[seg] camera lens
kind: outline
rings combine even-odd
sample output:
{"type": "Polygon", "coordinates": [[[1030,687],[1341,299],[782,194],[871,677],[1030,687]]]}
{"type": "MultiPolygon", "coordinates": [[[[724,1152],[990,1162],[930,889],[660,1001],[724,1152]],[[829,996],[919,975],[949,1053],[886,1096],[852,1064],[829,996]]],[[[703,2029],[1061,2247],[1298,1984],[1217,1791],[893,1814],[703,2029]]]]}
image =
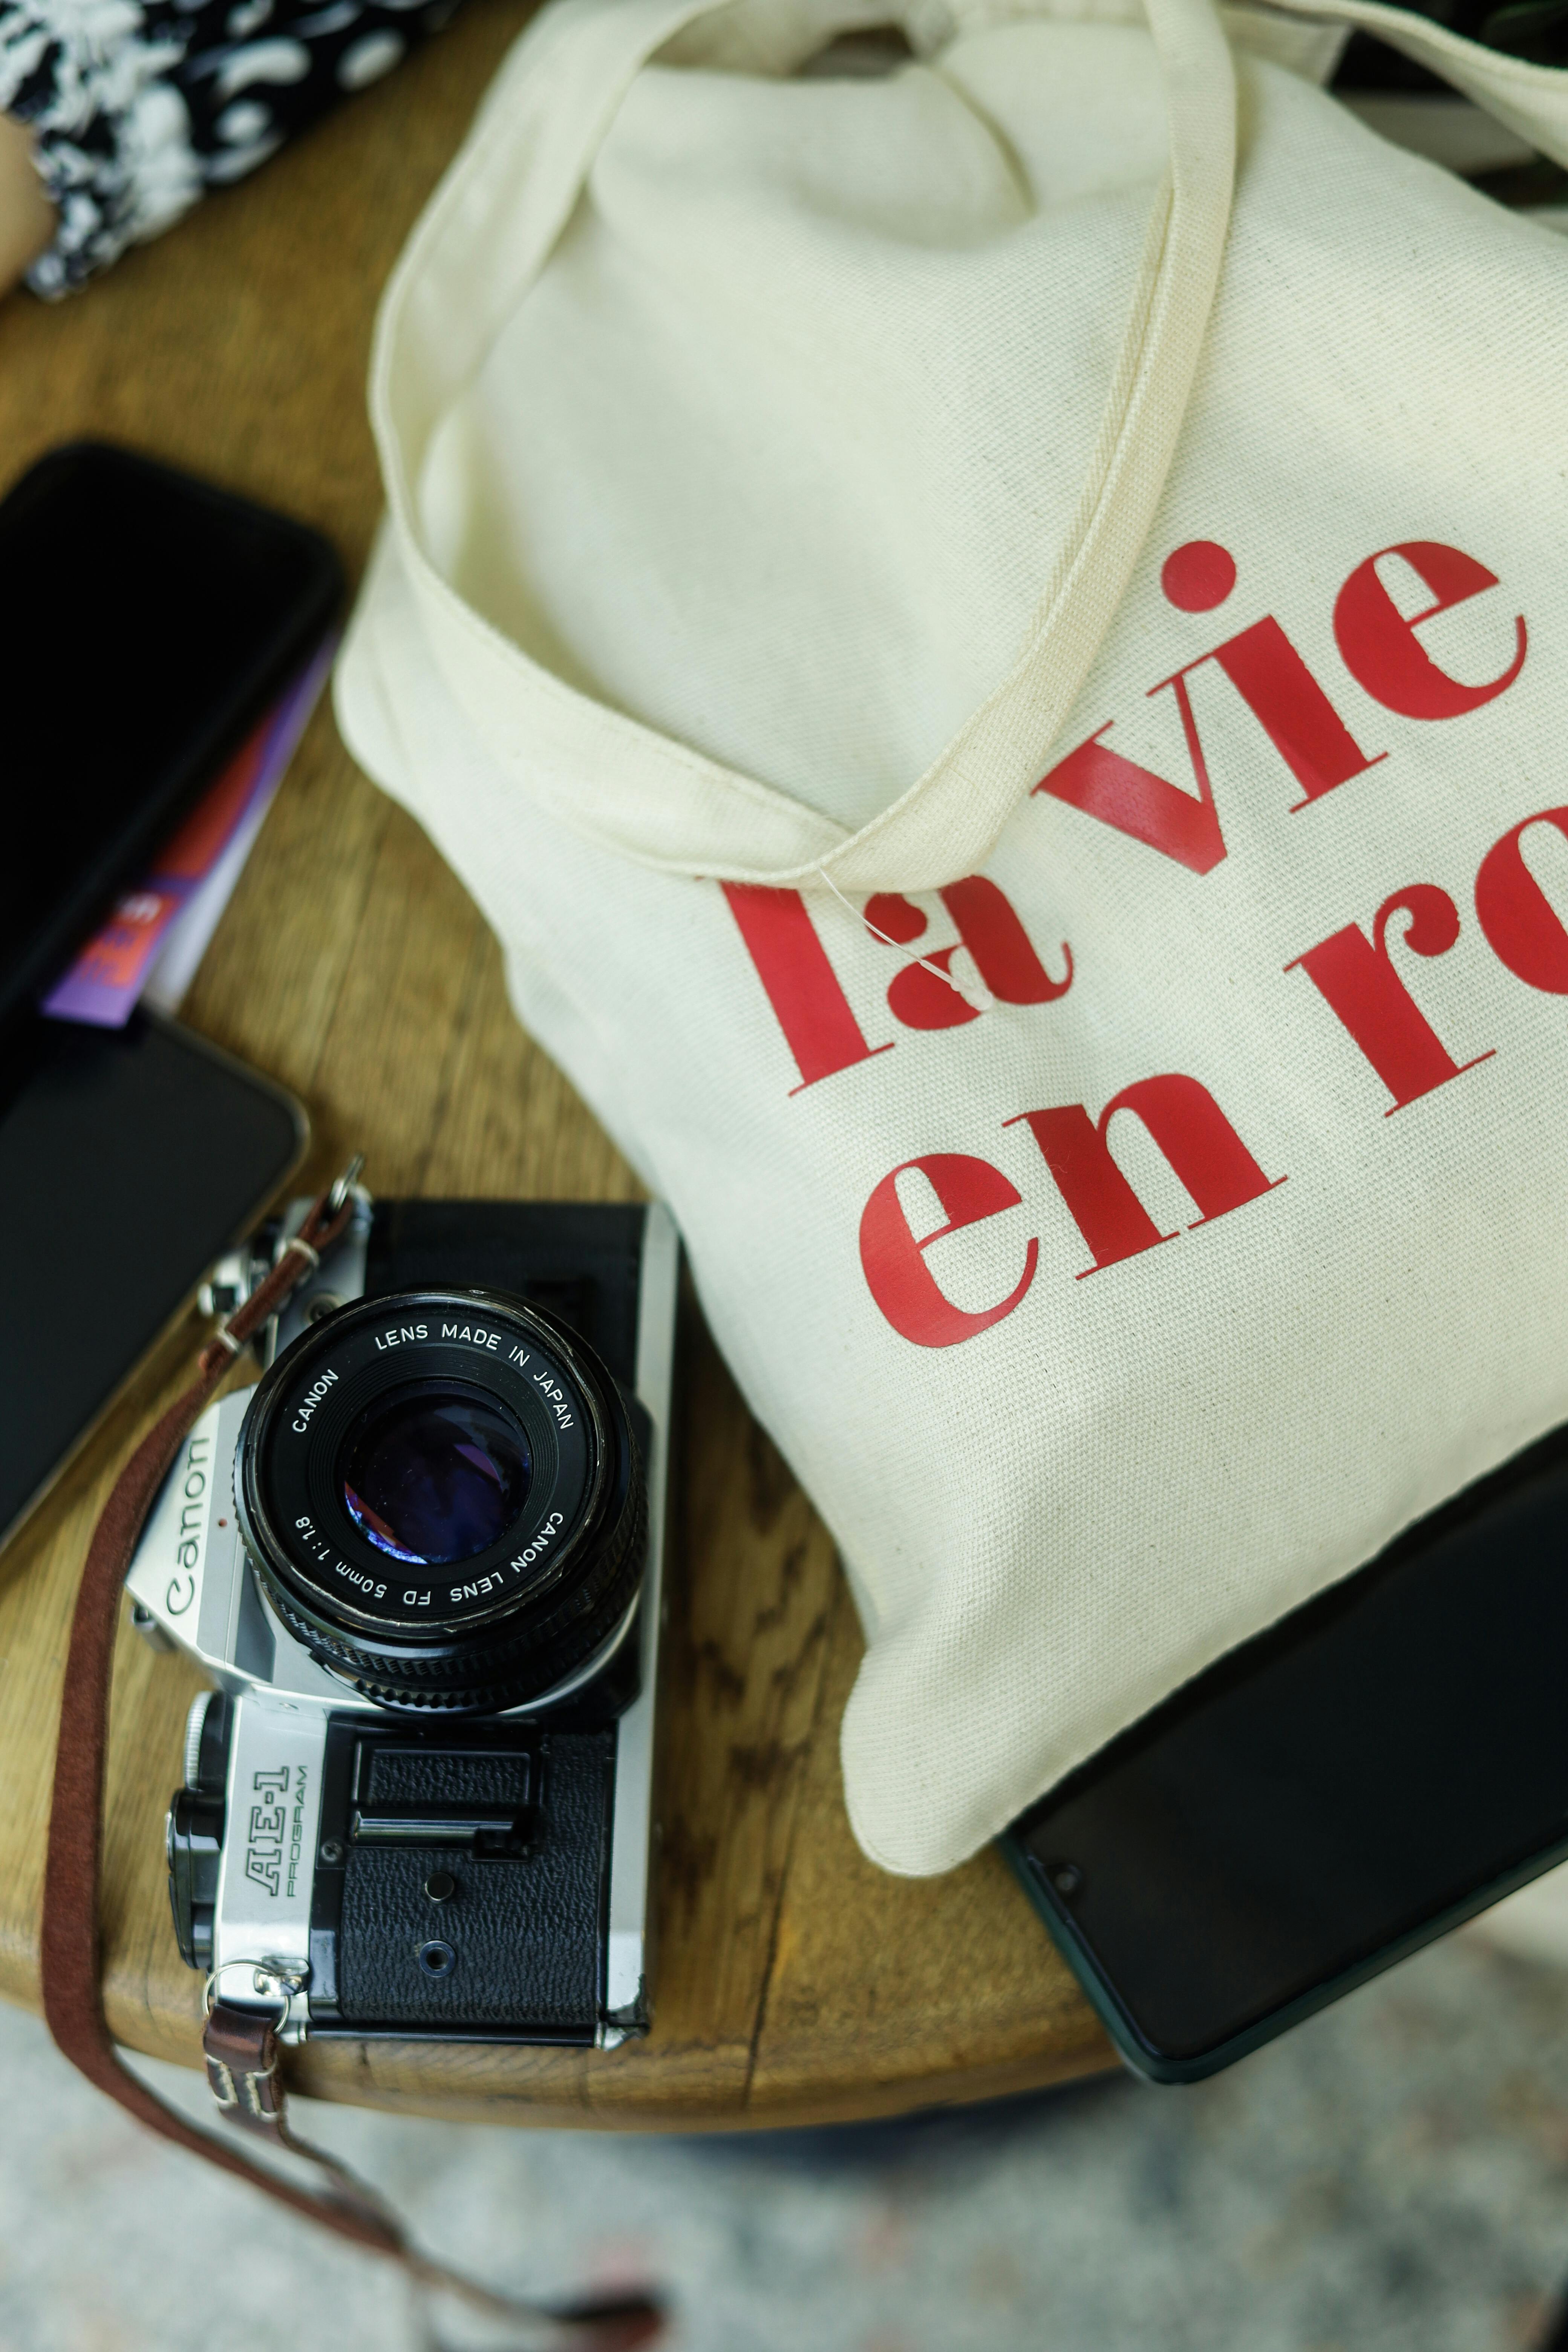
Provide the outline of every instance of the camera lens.
{"type": "Polygon", "coordinates": [[[373,1402],[352,1427],[341,1451],[338,1478],[350,1516],[373,1544],[394,1559],[414,1566],[452,1565],[488,1550],[515,1521],[531,1483],[531,1455],[522,1425],[500,1402],[434,1381],[420,1381],[373,1402]]]}
{"type": "Polygon", "coordinates": [[[281,1621],[330,1672],[387,1707],[490,1713],[525,1705],[590,1664],[626,1622],[640,1584],[646,1540],[646,1494],[633,1418],[614,1381],[578,1336],[522,1301],[495,1294],[426,1291],[360,1301],[306,1328],[255,1390],[238,1439],[235,1492],[242,1535],[264,1591],[281,1621]]]}

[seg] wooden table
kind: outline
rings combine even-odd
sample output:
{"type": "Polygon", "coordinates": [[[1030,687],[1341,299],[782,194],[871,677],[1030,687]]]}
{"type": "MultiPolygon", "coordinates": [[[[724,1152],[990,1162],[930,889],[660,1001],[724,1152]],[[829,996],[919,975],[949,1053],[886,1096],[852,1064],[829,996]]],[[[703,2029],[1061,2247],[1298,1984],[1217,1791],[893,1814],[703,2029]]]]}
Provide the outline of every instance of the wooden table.
{"type": "MultiPolygon", "coordinates": [[[[837,1728],[860,1653],[858,1628],[827,1537],[699,1329],[688,1349],[685,1464],[666,1659],[659,1970],[653,2034],[616,2053],[348,2042],[309,2047],[293,2064],[299,2087],[326,2097],[521,2122],[680,2128],[784,2124],[875,2115],[1051,2083],[1110,2064],[1110,2048],[1055,1950],[994,1853],[938,1881],[900,1881],[875,1870],[854,1847],[841,1801],[837,1728]]],[[[84,432],[124,439],[289,509],[325,529],[357,572],[381,504],[363,393],[374,299],[403,239],[528,8],[527,0],[473,0],[422,56],[260,173],[59,310],[21,295],[0,306],[0,438],[5,485],[49,445],[84,432]]],[[[630,1199],[636,1181],[560,1074],[520,1031],[505,1002],[498,951],[469,899],[414,824],[354,771],[323,707],[307,736],[185,1008],[193,1024],[296,1090],[314,1119],[313,1181],[363,1146],[371,1184],[384,1193],[630,1199]]],[[[116,1465],[190,1355],[195,1325],[153,1365],[56,1494],[0,1559],[0,1993],[37,2007],[37,1930],[47,1795],[68,1611],[90,1524],[116,1465]]],[[[116,1669],[104,1919],[109,2014],[117,2035],[139,2050],[196,2063],[199,1980],[178,1962],[165,1898],[161,1832],[195,1675],[180,1660],[154,1656],[125,1628],[116,1669]]]]}

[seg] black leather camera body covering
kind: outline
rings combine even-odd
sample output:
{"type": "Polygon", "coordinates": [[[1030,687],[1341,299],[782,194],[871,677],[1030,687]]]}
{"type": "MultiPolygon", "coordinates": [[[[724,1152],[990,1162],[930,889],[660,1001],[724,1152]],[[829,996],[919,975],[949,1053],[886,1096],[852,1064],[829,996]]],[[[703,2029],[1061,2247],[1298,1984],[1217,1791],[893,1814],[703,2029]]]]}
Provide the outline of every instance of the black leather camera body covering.
{"type": "Polygon", "coordinates": [[[450,2033],[546,2042],[593,2042],[600,2021],[609,1890],[616,1746],[614,1724],[509,1729],[497,1723],[379,1731],[356,1719],[332,1717],[327,1732],[321,1826],[310,1918],[311,2032],[450,2033]]]}

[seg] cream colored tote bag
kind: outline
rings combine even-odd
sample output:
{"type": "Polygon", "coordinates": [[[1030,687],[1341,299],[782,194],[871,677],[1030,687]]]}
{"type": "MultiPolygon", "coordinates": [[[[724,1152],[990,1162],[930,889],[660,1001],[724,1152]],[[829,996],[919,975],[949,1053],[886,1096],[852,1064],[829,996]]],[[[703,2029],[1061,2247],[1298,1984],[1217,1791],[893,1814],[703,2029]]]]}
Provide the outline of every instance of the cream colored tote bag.
{"type": "MultiPolygon", "coordinates": [[[[1332,24],[1216,15],[1210,0],[1149,0],[1148,15],[916,0],[900,13],[917,58],[879,80],[801,78],[800,63],[889,0],[556,0],[517,47],[385,295],[372,390],[390,514],[338,675],[341,723],[363,765],[424,824],[500,935],[516,1006],[681,1223],[714,1333],[842,1548],[869,1643],[842,1732],[848,1806],[866,1852],[905,1874],[947,1868],[1186,1677],[1376,1552],[1402,1526],[1568,1414],[1568,249],[1373,135],[1274,54],[1326,61],[1332,24]]],[[[1384,32],[1555,155],[1568,157],[1568,77],[1491,56],[1389,6],[1322,10],[1384,32]]]]}

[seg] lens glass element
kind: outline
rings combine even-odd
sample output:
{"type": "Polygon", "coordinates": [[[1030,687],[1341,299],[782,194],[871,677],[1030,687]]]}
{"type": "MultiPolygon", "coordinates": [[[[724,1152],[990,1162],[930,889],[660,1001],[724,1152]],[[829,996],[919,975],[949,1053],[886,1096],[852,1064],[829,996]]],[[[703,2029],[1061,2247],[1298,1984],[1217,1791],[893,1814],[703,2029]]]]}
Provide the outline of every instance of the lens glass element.
{"type": "Polygon", "coordinates": [[[448,1565],[469,1559],[496,1544],[517,1516],[529,1491],[532,1466],[527,1437],[520,1422],[498,1398],[482,1396],[450,1382],[433,1381],[407,1385],[376,1398],[347,1433],[339,1458],[337,1483],[353,1523],[373,1545],[398,1560],[419,1566],[448,1565]]]}

